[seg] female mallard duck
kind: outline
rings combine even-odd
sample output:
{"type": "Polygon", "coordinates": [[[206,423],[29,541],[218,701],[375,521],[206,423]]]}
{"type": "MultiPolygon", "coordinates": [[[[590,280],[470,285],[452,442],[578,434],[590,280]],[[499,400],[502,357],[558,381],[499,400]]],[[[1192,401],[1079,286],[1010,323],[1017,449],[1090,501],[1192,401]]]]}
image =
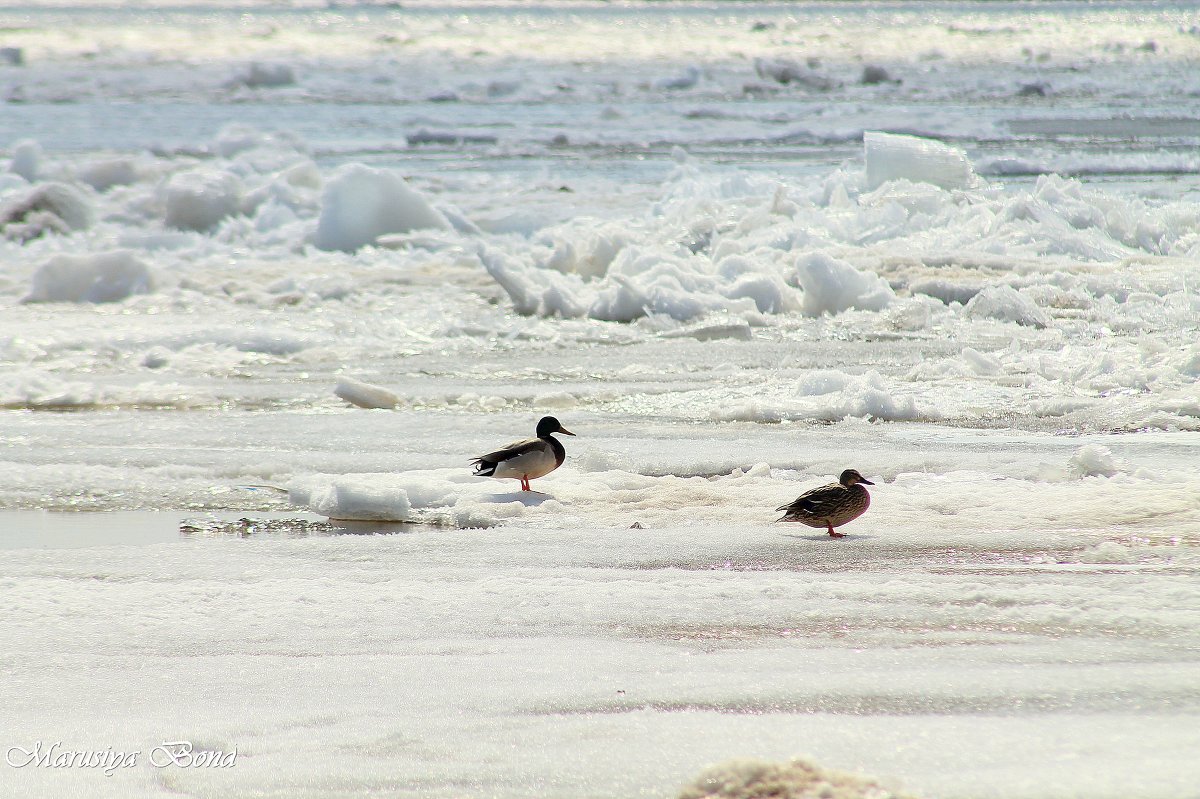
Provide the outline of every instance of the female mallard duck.
{"type": "Polygon", "coordinates": [[[846,469],[841,474],[838,482],[815,488],[804,493],[790,503],[776,509],[785,513],[779,521],[796,521],[815,528],[826,527],[830,537],[845,537],[842,533],[835,532],[834,527],[843,525],[862,515],[869,507],[870,495],[863,485],[874,485],[854,469],[846,469]]]}
{"type": "Polygon", "coordinates": [[[500,449],[477,458],[472,461],[477,476],[520,479],[522,491],[531,491],[529,481],[546,475],[561,465],[565,459],[565,448],[552,434],[557,433],[574,436],[575,434],[565,429],[554,416],[542,417],[536,426],[536,438],[514,442],[500,449]]]}

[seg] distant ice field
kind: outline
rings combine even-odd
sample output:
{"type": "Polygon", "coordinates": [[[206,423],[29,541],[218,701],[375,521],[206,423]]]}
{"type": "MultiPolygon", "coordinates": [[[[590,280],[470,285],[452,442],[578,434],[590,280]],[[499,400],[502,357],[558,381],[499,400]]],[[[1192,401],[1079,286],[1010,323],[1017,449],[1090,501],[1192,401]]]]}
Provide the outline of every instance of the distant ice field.
{"type": "Polygon", "coordinates": [[[583,159],[590,175],[613,169],[625,180],[640,178],[620,163],[677,144],[717,160],[839,163],[864,130],[881,128],[933,135],[970,144],[987,174],[1077,173],[1193,174],[1200,127],[1190,71],[1200,47],[1192,4],[1050,3],[1031,9],[1016,3],[724,4],[604,4],[355,6],[340,8],[187,5],[164,9],[13,6],[0,11],[8,46],[20,52],[20,64],[0,62],[0,82],[8,102],[0,127],[0,142],[32,135],[56,151],[196,147],[232,121],[289,129],[329,159],[369,157],[419,171],[467,168],[473,159],[488,158],[490,171],[524,170],[530,160],[570,172],[583,159]]]}

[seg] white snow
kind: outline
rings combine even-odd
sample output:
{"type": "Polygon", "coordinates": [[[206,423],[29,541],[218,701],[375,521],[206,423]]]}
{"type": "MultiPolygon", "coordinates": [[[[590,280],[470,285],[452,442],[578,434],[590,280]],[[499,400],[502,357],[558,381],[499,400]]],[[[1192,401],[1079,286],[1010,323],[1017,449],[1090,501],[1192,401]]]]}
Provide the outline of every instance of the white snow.
{"type": "Polygon", "coordinates": [[[5,238],[18,241],[26,241],[50,234],[68,234],[73,231],[87,229],[94,222],[94,212],[89,200],[75,187],[60,182],[48,182],[10,192],[0,203],[0,228],[5,238]]]}
{"type": "Polygon", "coordinates": [[[33,276],[31,289],[24,302],[82,302],[97,303],[121,301],[133,295],[153,291],[154,283],[148,266],[129,251],[112,251],[112,252],[75,256],[64,254],[55,256],[40,266],[33,276]]]}
{"type": "Polygon", "coordinates": [[[129,185],[137,182],[139,178],[137,166],[134,160],[130,158],[114,158],[110,157],[95,160],[81,166],[76,174],[77,180],[90,186],[97,191],[102,192],[117,186],[129,185]]]}
{"type": "Polygon", "coordinates": [[[313,511],[336,520],[362,520],[405,521],[411,507],[407,492],[402,488],[386,485],[365,485],[360,477],[355,481],[335,480],[308,495],[291,491],[291,498],[295,503],[309,505],[313,511]]]}
{"type": "Polygon", "coordinates": [[[380,235],[424,229],[446,229],[451,226],[443,215],[393,171],[374,169],[361,164],[348,164],[338,170],[328,181],[321,198],[321,210],[314,238],[315,245],[320,249],[352,251],[374,242],[380,235]]]}
{"type": "Polygon", "coordinates": [[[138,766],[104,770],[0,766],[0,796],[228,796],[671,797],[712,764],[801,757],[823,771],[861,773],[894,791],[925,797],[1175,799],[1199,785],[1200,519],[1200,199],[1193,23],[1179,4],[489,4],[186,2],[150,13],[132,3],[31,4],[0,9],[5,46],[22,56],[0,65],[0,549],[0,751],[59,741],[72,750],[140,750],[138,766]],[[850,467],[873,480],[871,508],[840,539],[776,521],[775,508],[850,467]],[[472,476],[470,458],[527,435],[550,412],[572,430],[565,464],[532,485],[472,476]],[[145,761],[154,745],[187,738],[203,752],[238,750],[233,768],[156,769],[145,761]],[[884,69],[889,81],[864,85],[865,67],[884,69]]]}
{"type": "Polygon", "coordinates": [[[386,409],[394,408],[400,401],[399,397],[384,387],[371,384],[346,376],[338,377],[334,390],[335,395],[353,405],[363,408],[386,409]]]}
{"type": "Polygon", "coordinates": [[[12,156],[9,166],[9,171],[32,183],[38,179],[44,155],[42,146],[37,140],[25,139],[15,143],[12,148],[12,156]]]}
{"type": "Polygon", "coordinates": [[[894,294],[890,287],[876,275],[863,273],[852,266],[827,254],[818,252],[805,256],[801,256],[796,265],[796,280],[803,292],[802,312],[809,316],[819,316],[823,314],[836,314],[852,308],[863,310],[880,311],[892,301],[894,294]]]}
{"type": "Polygon", "coordinates": [[[1047,327],[1050,323],[1050,317],[1029,299],[1010,286],[991,286],[983,289],[973,296],[966,304],[963,310],[964,316],[975,319],[988,318],[1039,328],[1047,327]]]}
{"type": "Polygon", "coordinates": [[[1103,445],[1094,444],[1081,447],[1072,457],[1070,465],[1072,471],[1082,477],[1093,476],[1111,477],[1120,471],[1111,451],[1103,445]]]}
{"type": "MultiPolygon", "coordinates": [[[[918,796],[996,795],[996,773],[1008,774],[1004,795],[1037,796],[1079,788],[1163,796],[1190,784],[1196,742],[1190,666],[1196,634],[1195,546],[1171,540],[1198,521],[1194,470],[1184,485],[1143,478],[1050,482],[973,472],[961,451],[993,464],[985,436],[916,429],[859,464],[876,482],[873,506],[840,543],[772,523],[770,508],[831,477],[824,464],[804,473],[756,466],[715,476],[651,477],[621,470],[584,471],[574,463],[585,441],[572,439],[572,461],[544,480],[548,495],[523,498],[499,481],[468,477],[466,468],[328,478],[323,496],[342,507],[403,509],[405,491],[414,507],[458,507],[464,522],[503,521],[490,529],[408,528],[399,535],[271,536],[266,524],[223,523],[193,512],[184,540],[148,546],[8,551],[0,634],[14,659],[5,689],[38,699],[11,705],[12,728],[79,747],[105,745],[145,751],[166,736],[240,752],[234,770],[169,772],[173,784],[207,796],[244,790],[284,792],[301,782],[315,795],[337,795],[355,786],[427,781],[434,796],[470,792],[628,795],[638,789],[669,797],[706,765],[736,757],[806,757],[827,767],[867,773],[918,796]],[[895,468],[921,455],[969,466],[934,474],[895,468]],[[1176,514],[1171,529],[1137,525],[1142,503],[1176,514]],[[127,696],[118,701],[85,686],[119,677],[127,696]],[[1137,768],[1149,756],[1157,764],[1151,781],[1137,768]],[[513,738],[524,741],[519,759],[508,756],[513,738]]],[[[92,795],[164,791],[145,765],[105,779],[86,773],[0,771],[7,784],[62,785],[92,795]]],[[[799,450],[839,464],[881,433],[873,428],[821,448],[822,431],[789,438],[799,450]]],[[[328,453],[358,445],[298,414],[282,428],[328,453]]],[[[773,460],[787,457],[776,435],[725,430],[720,450],[766,449],[773,460]]],[[[623,453],[641,438],[612,425],[600,430],[573,424],[597,450],[623,453]]],[[[1072,442],[1011,443],[1027,463],[1070,459],[1072,442]]],[[[678,438],[672,461],[712,447],[710,440],[678,438]]],[[[448,428],[416,437],[422,447],[450,439],[448,428]]],[[[230,465],[248,442],[229,436],[230,465]]]]}
{"type": "Polygon", "coordinates": [[[167,181],[162,190],[165,209],[165,222],[168,226],[185,230],[209,231],[226,218],[239,212],[242,189],[241,183],[236,176],[228,172],[208,169],[176,173],[167,181]]]}
{"type": "Polygon", "coordinates": [[[929,183],[944,189],[965,189],[970,187],[975,179],[970,161],[961,149],[930,139],[867,130],[864,134],[866,177],[868,188],[875,189],[888,181],[903,179],[915,182],[929,183]]]}

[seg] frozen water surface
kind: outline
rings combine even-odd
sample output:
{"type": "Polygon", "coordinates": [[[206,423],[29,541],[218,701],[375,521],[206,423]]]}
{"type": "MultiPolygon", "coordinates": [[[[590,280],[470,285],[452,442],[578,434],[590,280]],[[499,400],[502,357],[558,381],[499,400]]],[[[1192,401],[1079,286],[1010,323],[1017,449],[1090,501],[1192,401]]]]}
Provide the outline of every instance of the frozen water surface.
{"type": "Polygon", "coordinates": [[[734,758],[806,758],[922,797],[1185,797],[1200,783],[1200,387],[1200,98],[1194,85],[1200,51],[1194,4],[959,3],[406,5],[54,4],[0,8],[0,706],[0,793],[19,797],[672,796],[706,766],[734,758]],[[546,413],[573,429],[566,464],[522,494],[515,483],[471,477],[469,459],[531,432],[546,413]],[[872,507],[835,542],[816,529],[775,523],[775,508],[853,465],[874,482],[872,507]],[[11,765],[39,743],[72,752],[140,753],[127,768],[11,765]],[[230,767],[155,768],[149,753],[170,740],[237,757],[230,767]]]}

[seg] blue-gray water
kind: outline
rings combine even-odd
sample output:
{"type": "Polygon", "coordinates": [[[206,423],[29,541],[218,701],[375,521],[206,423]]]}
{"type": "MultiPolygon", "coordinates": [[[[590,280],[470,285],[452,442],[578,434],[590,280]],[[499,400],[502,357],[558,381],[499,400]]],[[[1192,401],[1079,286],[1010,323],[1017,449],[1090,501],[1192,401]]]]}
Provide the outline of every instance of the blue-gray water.
{"type": "Polygon", "coordinates": [[[711,161],[794,174],[824,170],[857,155],[863,130],[876,129],[933,136],[965,146],[982,174],[1016,177],[1048,171],[1096,177],[1166,176],[1190,186],[1200,137],[1200,32],[1194,3],[918,3],[538,5],[520,8],[477,6],[278,8],[254,4],[157,9],[0,7],[0,47],[20,49],[23,64],[0,62],[0,149],[33,137],[48,150],[72,153],[152,151],[201,155],[219,130],[233,122],[297,133],[324,164],[356,159],[428,174],[480,169],[527,178],[551,169],[564,176],[598,174],[634,182],[660,180],[662,157],[676,144],[711,161]],[[275,85],[247,78],[255,64],[287,69],[287,79],[275,85]],[[771,65],[790,64],[807,71],[804,80],[781,81],[771,65]],[[867,66],[882,68],[886,81],[863,84],[867,66]]]}

